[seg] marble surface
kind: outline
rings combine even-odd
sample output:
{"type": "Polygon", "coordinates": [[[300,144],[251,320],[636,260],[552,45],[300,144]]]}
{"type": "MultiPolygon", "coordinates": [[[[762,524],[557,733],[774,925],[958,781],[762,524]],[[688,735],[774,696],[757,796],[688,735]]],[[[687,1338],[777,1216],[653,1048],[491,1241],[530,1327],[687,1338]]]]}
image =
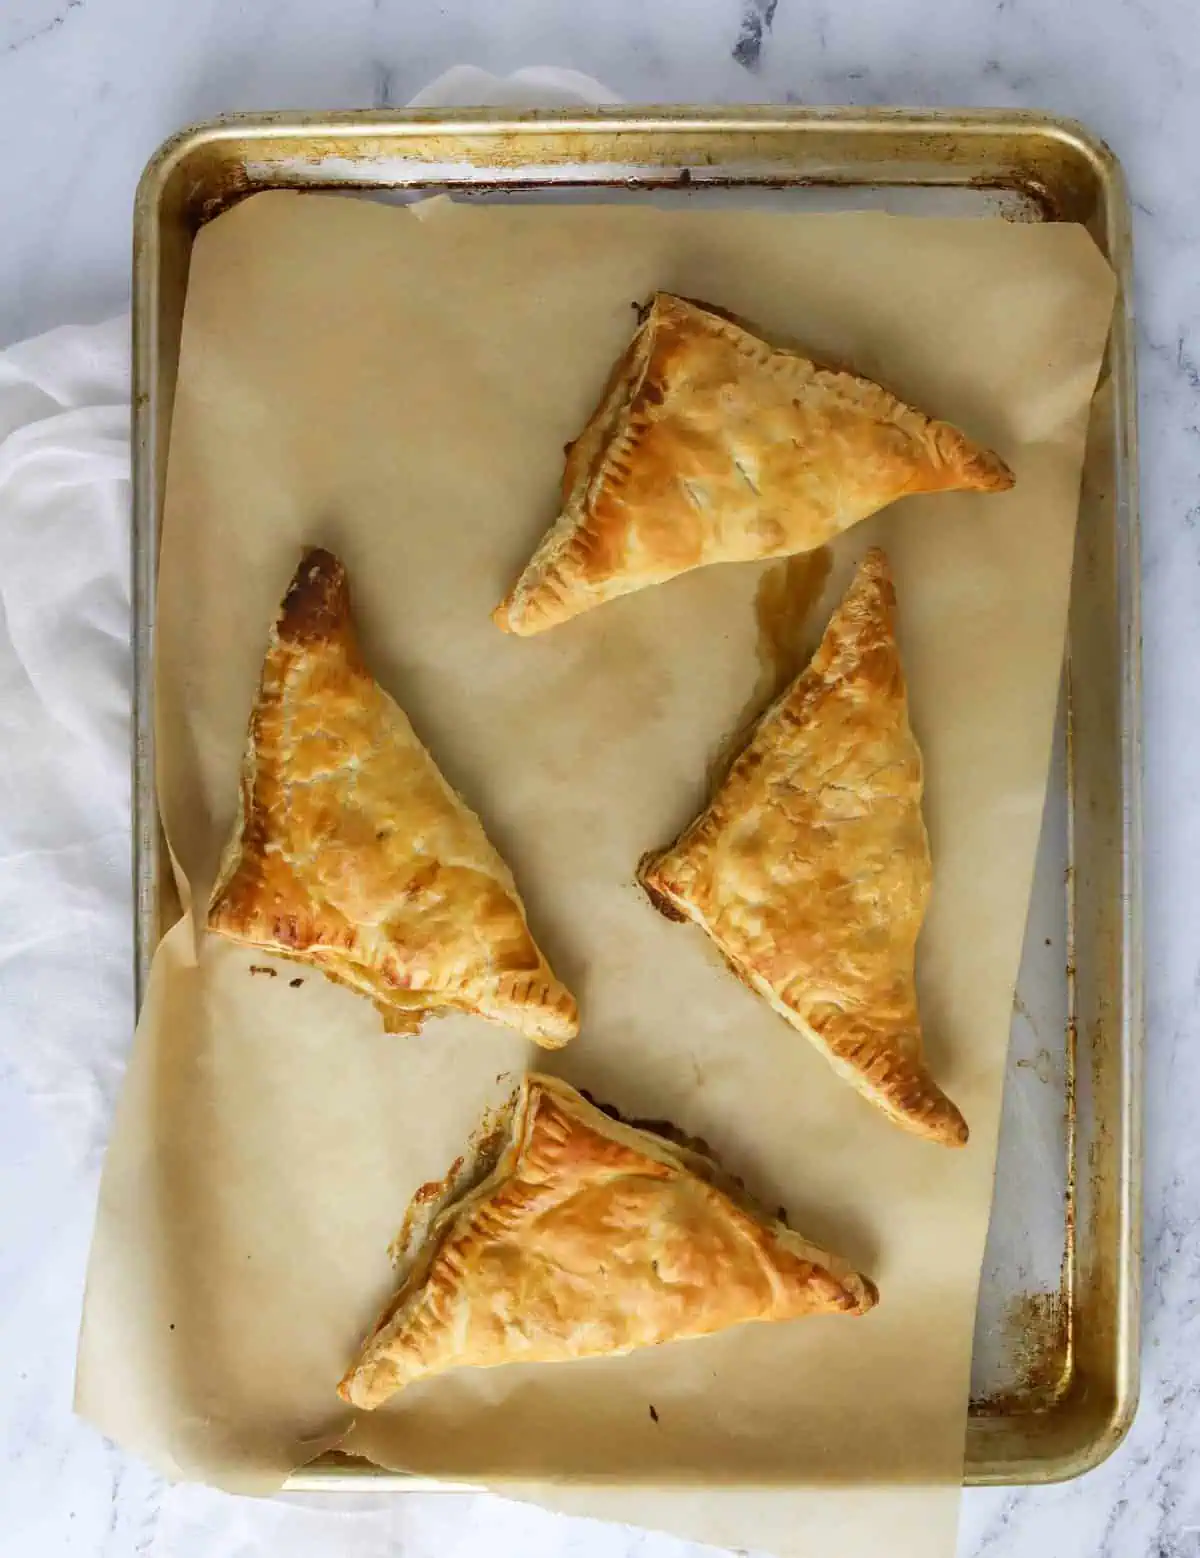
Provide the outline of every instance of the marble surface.
{"type": "MultiPolygon", "coordinates": [[[[1142,405],[1146,746],[1146,863],[1148,1031],[1144,1356],[1141,1412],[1126,1444],[1094,1475],[1055,1490],[970,1493],[964,1500],[959,1552],[989,1558],[1179,1558],[1200,1553],[1200,1135],[1192,1124],[1200,1083],[1200,903],[1200,812],[1191,802],[1200,768],[1200,687],[1190,662],[1200,646],[1200,232],[1193,165],[1200,146],[1200,52],[1188,0],[967,0],[933,9],[914,0],[601,0],[582,7],[542,0],[121,0],[3,0],[0,28],[0,344],[68,320],[98,319],[125,305],[131,204],[137,174],[154,147],[177,126],[227,109],[270,107],[354,107],[400,103],[450,63],[470,61],[501,73],[534,62],[570,66],[601,78],[630,101],[716,100],[1040,106],[1082,118],[1122,155],[1136,202],[1142,405]]],[[[314,1500],[260,1506],[166,1485],[68,1416],[74,1335],[95,1183],[96,1150],[69,1141],[0,1073],[0,1553],[27,1555],[414,1553],[494,1554],[514,1517],[504,1506],[454,1499],[415,1515],[399,1500],[332,1510],[314,1500]]],[[[677,1558],[681,1544],[550,1518],[522,1538],[523,1551],[677,1558]]]]}

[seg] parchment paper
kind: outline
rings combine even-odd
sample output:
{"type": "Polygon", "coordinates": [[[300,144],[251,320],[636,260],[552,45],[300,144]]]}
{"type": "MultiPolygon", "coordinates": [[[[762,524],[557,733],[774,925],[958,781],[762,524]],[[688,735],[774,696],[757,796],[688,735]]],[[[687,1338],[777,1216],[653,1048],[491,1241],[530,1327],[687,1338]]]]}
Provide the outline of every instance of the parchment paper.
{"type": "Polygon", "coordinates": [[[599,208],[469,208],[440,201],[410,212],[334,196],[258,195],[200,232],[192,262],[171,451],[157,615],[161,810],[186,901],[204,904],[233,814],[244,734],[269,624],[303,543],[327,544],[347,562],[367,658],[513,867],[536,935],[584,1011],[581,1037],[554,1057],[471,1018],[432,1021],[415,1040],[386,1037],[371,1006],[312,972],[251,955],[178,924],[159,949],[105,1173],[81,1345],[79,1405],[108,1432],[180,1475],[265,1490],[348,1428],[333,1386],[393,1284],[385,1251],[416,1185],[445,1172],[479,1116],[529,1063],[551,1067],[631,1115],[667,1118],[706,1140],[764,1203],[873,1274],[883,1299],[870,1317],[751,1327],[614,1361],[456,1373],[414,1388],[354,1426],[348,1446],[387,1464],[459,1480],[510,1482],[545,1500],[619,1513],[603,1485],[656,1487],[690,1485],[667,1522],[711,1539],[703,1486],[959,1483],[972,1327],[991,1188],[1005,1048],[1041,811],[1062,650],[1084,431],[1112,305],[1112,274],[1081,228],[968,221],[599,208]],[[531,641],[502,636],[487,615],[555,513],[563,444],[578,432],[635,323],[633,307],[658,286],[711,301],[824,358],[847,362],[998,450],[1018,474],[1012,494],[908,499],[841,539],[831,558],[785,575],[810,648],[864,548],[882,542],[894,563],[914,727],[924,750],[936,889],[919,950],[920,992],[931,1068],[971,1122],[970,1147],[954,1154],[901,1133],[846,1087],[807,1043],[729,975],[701,933],[657,916],[633,882],[640,854],[669,841],[705,800],[711,768],[783,666],[760,652],[784,565],[713,567],[611,604],[531,641]]]}

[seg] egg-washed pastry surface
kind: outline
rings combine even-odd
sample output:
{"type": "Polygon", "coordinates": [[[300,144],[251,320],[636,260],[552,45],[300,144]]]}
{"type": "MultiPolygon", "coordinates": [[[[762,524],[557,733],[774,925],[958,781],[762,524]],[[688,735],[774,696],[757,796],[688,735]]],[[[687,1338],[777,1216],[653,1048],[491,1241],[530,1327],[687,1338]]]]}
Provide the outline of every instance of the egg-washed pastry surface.
{"type": "Polygon", "coordinates": [[[694,921],[709,934],[737,975],[825,1054],[837,1072],[898,1124],[930,1140],[954,1147],[967,1142],[967,1124],[926,1068],[914,979],[915,949],[931,886],[930,848],[921,810],[922,758],[909,725],[906,689],[894,631],[895,595],[886,556],[874,548],[868,553],[809,665],[763,717],[710,804],[673,845],[642,863],[639,875],[654,904],[670,917],[694,921]]]}
{"type": "Polygon", "coordinates": [[[814,549],[896,499],[912,494],[965,490],[996,492],[1012,487],[1014,477],[1001,459],[946,422],[930,419],[869,379],[820,365],[795,351],[776,349],[719,312],[671,294],[657,293],[585,430],[569,448],[562,486],[562,512],[493,616],[501,629],[523,635],[540,632],[618,596],[662,582],[700,565],[776,557],[814,549]]]}
{"type": "Polygon", "coordinates": [[[435,1216],[402,1285],[338,1387],[344,1400],[372,1409],[412,1382],[461,1367],[557,1362],[621,1355],[642,1347],[710,1334],[747,1321],[787,1320],[815,1314],[862,1314],[878,1301],[872,1282],[750,1205],[740,1190],[701,1150],[615,1120],[558,1078],[525,1077],[492,1168],[475,1187],[454,1198],[435,1216]]]}
{"type": "Polygon", "coordinates": [[[390,1032],[414,1032],[429,1014],[456,1010],[480,1015],[552,1047],[567,1042],[578,1029],[576,1002],[551,971],[531,935],[512,875],[489,841],[478,818],[447,783],[400,708],[376,682],[360,657],[344,567],[329,552],[308,551],[288,590],[270,638],[249,730],[241,778],[239,812],[209,905],[208,929],[257,949],[303,961],[373,1000],[390,1032]]]}

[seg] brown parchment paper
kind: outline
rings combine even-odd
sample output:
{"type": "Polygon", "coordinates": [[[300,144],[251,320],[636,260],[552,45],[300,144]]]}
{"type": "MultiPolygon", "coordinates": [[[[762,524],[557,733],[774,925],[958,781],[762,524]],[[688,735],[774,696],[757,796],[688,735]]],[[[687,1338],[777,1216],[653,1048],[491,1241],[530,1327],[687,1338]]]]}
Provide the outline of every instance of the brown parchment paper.
{"type": "Polygon", "coordinates": [[[416,1185],[445,1172],[480,1115],[530,1063],[551,1067],[632,1115],[665,1118],[704,1138],[762,1201],[875,1276],[883,1301],[870,1317],[745,1327],[711,1339],[588,1364],[461,1372],[418,1386],[353,1425],[347,1446],[382,1463],[733,1541],[721,1500],[746,1544],[803,1516],[804,1540],[850,1529],[870,1502],[876,1537],[908,1522],[934,1551],[937,1517],[915,1484],[948,1489],[960,1481],[973,1314],[990,1198],[1006,1041],[1042,804],[1061,657],[1085,425],[1112,304],[1112,275],[1084,231],[1066,225],[602,207],[392,208],[342,197],[258,195],[201,231],[192,261],[173,430],[157,615],[161,812],[187,901],[204,904],[233,814],[242,744],[269,623],[304,543],[327,544],[347,562],[367,658],[512,865],[541,945],[580,998],[584,1031],[553,1057],[467,1017],[431,1022],[415,1040],[386,1037],[371,1006],[310,972],[198,936],[186,917],[159,948],[105,1171],[81,1343],[79,1407],[109,1433],[181,1476],[265,1490],[351,1426],[332,1388],[393,1283],[385,1251],[416,1185]],[[936,890],[919,949],[920,993],[932,1069],[971,1122],[970,1147],[952,1154],[897,1131],[725,969],[700,932],[658,917],[633,882],[638,857],[672,838],[704,801],[712,767],[782,667],[761,651],[781,601],[791,601],[790,650],[813,644],[856,559],[879,541],[895,565],[913,722],[924,751],[936,890]],[[847,362],[997,449],[1018,474],[1012,494],[908,499],[842,539],[825,565],[710,567],[524,642],[496,631],[488,614],[555,512],[563,445],[578,432],[635,323],[633,307],[658,286],[707,299],[824,358],[847,362]],[[838,1488],[907,1484],[881,1506],[838,1488]],[[825,1489],[797,1507],[767,1487],[825,1489]]]}

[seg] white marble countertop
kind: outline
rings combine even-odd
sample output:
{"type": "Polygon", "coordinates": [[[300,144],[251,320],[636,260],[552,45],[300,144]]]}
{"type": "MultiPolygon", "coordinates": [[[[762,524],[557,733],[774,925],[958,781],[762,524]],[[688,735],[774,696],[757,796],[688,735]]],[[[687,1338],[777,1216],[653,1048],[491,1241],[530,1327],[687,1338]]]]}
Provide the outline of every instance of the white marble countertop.
{"type": "MultiPolygon", "coordinates": [[[[912,0],[601,0],[585,5],[503,0],[5,0],[0,14],[0,345],[62,322],[98,319],[126,305],[132,192],[148,154],[175,127],[228,109],[397,105],[450,64],[469,61],[502,73],[527,64],[563,64],[599,77],[630,101],[708,100],[1037,106],[1082,118],[1122,156],[1135,197],[1140,334],[1144,552],[1148,1049],[1144,1346],[1141,1412],[1126,1444],[1095,1474],[1059,1489],[969,1493],[964,1499],[960,1553],[995,1558],[1179,1558],[1200,1553],[1200,1138],[1191,1116],[1200,1088],[1200,809],[1189,803],[1200,770],[1199,693],[1190,658],[1200,651],[1200,276],[1194,163],[1200,148],[1200,66],[1193,7],[1184,0],[965,0],[935,9],[912,0]]],[[[164,1484],[68,1415],[74,1339],[96,1164],[77,1161],[0,1067],[0,1551],[20,1556],[435,1552],[468,1558],[503,1547],[510,1507],[449,1497],[415,1515],[404,1502],[255,1504],[164,1484]]],[[[522,1550],[679,1558],[680,1543],[545,1517],[522,1550]]],[[[0,1024],[7,973],[0,966],[0,1024]]]]}

